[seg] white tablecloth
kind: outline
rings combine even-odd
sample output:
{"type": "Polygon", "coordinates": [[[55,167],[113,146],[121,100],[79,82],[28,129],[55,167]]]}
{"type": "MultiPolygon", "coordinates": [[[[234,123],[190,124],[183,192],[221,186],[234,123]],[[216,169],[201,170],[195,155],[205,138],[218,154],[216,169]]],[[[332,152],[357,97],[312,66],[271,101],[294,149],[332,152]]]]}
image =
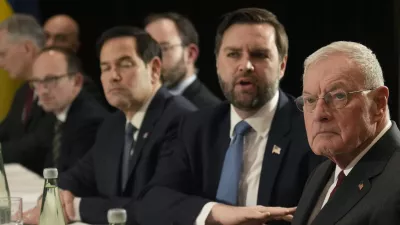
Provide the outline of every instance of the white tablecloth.
{"type": "MultiPolygon", "coordinates": [[[[11,195],[13,197],[22,197],[23,201],[23,211],[33,208],[36,204],[37,199],[42,193],[44,184],[44,180],[41,177],[18,164],[5,164],[5,169],[7,177],[11,195]]],[[[74,225],[83,225],[86,223],[74,223],[74,225]]]]}

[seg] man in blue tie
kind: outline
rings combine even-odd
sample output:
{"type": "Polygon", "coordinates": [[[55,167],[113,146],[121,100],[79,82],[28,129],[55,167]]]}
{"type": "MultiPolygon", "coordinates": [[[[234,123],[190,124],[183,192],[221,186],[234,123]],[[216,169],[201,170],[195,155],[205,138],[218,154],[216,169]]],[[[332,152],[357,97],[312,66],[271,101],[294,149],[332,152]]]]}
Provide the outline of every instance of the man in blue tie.
{"type": "Polygon", "coordinates": [[[285,72],[288,49],[288,39],[284,28],[275,15],[265,9],[245,8],[226,14],[217,31],[215,48],[217,72],[221,87],[228,101],[210,109],[205,109],[189,115],[179,121],[179,127],[170,130],[158,160],[156,173],[149,185],[142,194],[140,201],[135,208],[135,216],[140,224],[183,224],[187,225],[220,224],[228,225],[243,224],[288,224],[295,207],[298,202],[308,176],[311,172],[322,160],[311,151],[307,141],[302,113],[297,109],[293,98],[279,89],[279,83],[285,72]]]}

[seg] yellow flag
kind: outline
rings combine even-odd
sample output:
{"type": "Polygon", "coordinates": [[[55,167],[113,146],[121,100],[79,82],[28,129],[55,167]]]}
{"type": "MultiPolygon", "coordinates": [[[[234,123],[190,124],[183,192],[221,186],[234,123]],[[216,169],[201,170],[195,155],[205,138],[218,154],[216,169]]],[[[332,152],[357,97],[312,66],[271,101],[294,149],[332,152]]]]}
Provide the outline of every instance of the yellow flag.
{"type": "MultiPolygon", "coordinates": [[[[14,97],[16,91],[21,84],[23,82],[19,81],[10,79],[8,75],[5,71],[0,69],[0,122],[2,121],[7,114],[14,97]]],[[[1,22],[13,14],[12,10],[10,6],[7,1],[8,0],[0,0],[0,22],[1,22]]]]}

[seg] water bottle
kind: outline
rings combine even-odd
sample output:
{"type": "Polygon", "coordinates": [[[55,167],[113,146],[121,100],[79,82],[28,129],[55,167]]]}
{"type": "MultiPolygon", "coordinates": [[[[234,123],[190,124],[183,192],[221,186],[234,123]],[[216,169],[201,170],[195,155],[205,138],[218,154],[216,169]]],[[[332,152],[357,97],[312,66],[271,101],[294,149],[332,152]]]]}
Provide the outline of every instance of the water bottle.
{"type": "Polygon", "coordinates": [[[62,206],[59,194],[59,189],[57,185],[58,171],[56,168],[47,168],[43,170],[43,175],[45,179],[44,188],[42,198],[42,204],[40,216],[39,221],[39,225],[66,225],[62,206]]]}
{"type": "Polygon", "coordinates": [[[127,220],[127,217],[126,210],[121,208],[114,208],[116,209],[112,209],[108,210],[107,217],[109,225],[125,225],[127,220]]]}

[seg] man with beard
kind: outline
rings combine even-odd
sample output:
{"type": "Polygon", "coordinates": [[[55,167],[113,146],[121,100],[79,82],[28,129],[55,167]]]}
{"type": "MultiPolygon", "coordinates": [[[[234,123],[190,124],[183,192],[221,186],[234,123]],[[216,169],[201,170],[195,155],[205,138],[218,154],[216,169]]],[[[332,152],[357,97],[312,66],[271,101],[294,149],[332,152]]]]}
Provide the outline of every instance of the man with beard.
{"type": "Polygon", "coordinates": [[[199,55],[198,36],[196,29],[189,19],[177,13],[170,12],[168,13],[154,14],[145,19],[145,30],[160,44],[162,51],[162,75],[163,83],[173,95],[182,95],[194,104],[199,108],[218,105],[220,101],[197,77],[197,73],[195,63],[199,55]]]}
{"type": "Polygon", "coordinates": [[[215,50],[217,58],[216,65],[221,87],[228,101],[212,109],[201,110],[182,119],[177,129],[171,129],[159,158],[155,176],[143,193],[135,209],[135,214],[140,224],[252,224],[288,224],[285,220],[291,220],[294,208],[280,208],[271,206],[293,207],[297,205],[307,178],[313,169],[321,162],[322,158],[314,155],[307,142],[303,117],[296,107],[293,97],[279,90],[279,81],[283,77],[286,66],[288,49],[288,39],[284,28],[273,14],[267,10],[255,8],[245,8],[226,14],[217,31],[215,50]]]}

